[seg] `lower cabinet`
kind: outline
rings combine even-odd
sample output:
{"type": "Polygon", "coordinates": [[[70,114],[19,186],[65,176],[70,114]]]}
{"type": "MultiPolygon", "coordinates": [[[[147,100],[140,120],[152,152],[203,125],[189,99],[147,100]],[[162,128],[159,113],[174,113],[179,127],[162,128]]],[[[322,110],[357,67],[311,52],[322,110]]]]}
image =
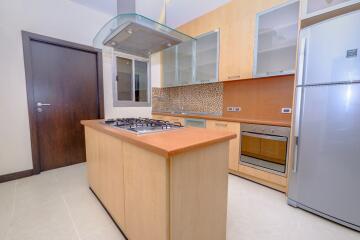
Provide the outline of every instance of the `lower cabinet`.
{"type": "Polygon", "coordinates": [[[230,141],[229,150],[229,169],[237,171],[239,167],[240,147],[240,123],[228,122],[221,121],[207,120],[206,127],[209,129],[216,129],[226,131],[233,132],[237,134],[237,138],[230,141]]]}

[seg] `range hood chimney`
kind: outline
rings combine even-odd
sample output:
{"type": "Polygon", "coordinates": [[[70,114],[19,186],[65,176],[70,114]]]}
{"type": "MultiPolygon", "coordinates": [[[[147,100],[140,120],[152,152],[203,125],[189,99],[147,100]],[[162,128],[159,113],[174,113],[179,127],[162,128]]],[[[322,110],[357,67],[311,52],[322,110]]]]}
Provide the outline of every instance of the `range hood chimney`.
{"type": "Polygon", "coordinates": [[[93,42],[95,47],[102,48],[105,46],[111,47],[116,51],[122,52],[142,57],[148,57],[152,54],[185,41],[194,40],[191,37],[167,26],[141,15],[135,13],[135,0],[118,0],[118,15],[105,24],[96,35],[93,42]]]}

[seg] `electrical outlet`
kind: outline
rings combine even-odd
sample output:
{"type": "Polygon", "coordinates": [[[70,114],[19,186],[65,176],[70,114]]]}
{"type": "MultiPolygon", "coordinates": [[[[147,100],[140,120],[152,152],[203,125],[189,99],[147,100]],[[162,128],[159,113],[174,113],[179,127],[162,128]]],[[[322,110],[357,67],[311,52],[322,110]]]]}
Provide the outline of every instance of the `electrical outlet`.
{"type": "Polygon", "coordinates": [[[241,111],[241,107],[233,107],[233,111],[236,112],[240,112],[241,111]]]}
{"type": "Polygon", "coordinates": [[[293,111],[292,110],[291,108],[282,108],[281,111],[281,113],[285,114],[289,114],[293,111]]]}
{"type": "Polygon", "coordinates": [[[234,111],[233,107],[227,107],[227,111],[229,112],[233,112],[234,111]]]}

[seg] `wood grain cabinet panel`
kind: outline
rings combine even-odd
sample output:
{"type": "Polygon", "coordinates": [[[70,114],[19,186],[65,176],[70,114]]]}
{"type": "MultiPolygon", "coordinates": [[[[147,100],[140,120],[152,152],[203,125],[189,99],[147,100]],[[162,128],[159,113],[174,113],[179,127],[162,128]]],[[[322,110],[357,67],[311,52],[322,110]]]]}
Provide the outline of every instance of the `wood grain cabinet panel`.
{"type": "Polygon", "coordinates": [[[122,154],[122,142],[115,138],[99,132],[90,128],[86,127],[85,135],[86,137],[86,154],[88,167],[87,167],[89,183],[92,190],[97,193],[98,196],[108,211],[112,212],[115,222],[121,227],[125,227],[124,204],[125,197],[124,192],[124,188],[123,159],[121,158],[122,154]]]}
{"type": "Polygon", "coordinates": [[[87,169],[88,179],[90,187],[95,191],[99,190],[99,154],[98,135],[97,131],[87,127],[85,127],[86,131],[85,130],[86,146],[86,151],[87,169]]]}
{"type": "Polygon", "coordinates": [[[228,168],[232,170],[238,170],[239,161],[240,153],[240,124],[238,123],[219,121],[207,120],[206,125],[207,128],[211,129],[215,129],[223,131],[228,131],[237,134],[237,138],[230,140],[229,149],[229,157],[228,168]]]}
{"type": "Polygon", "coordinates": [[[100,182],[99,197],[108,210],[113,213],[114,219],[119,226],[123,227],[125,224],[125,216],[124,205],[125,201],[124,178],[124,159],[121,157],[123,149],[122,148],[122,142],[115,138],[105,134],[100,133],[98,139],[99,137],[99,171],[100,169],[99,178],[100,182]]]}
{"type": "Polygon", "coordinates": [[[126,234],[129,239],[165,240],[169,239],[169,210],[169,191],[168,180],[169,176],[168,172],[169,168],[169,164],[168,160],[159,155],[155,154],[129,143],[123,142],[123,156],[125,163],[124,165],[125,193],[126,198],[125,203],[125,224],[126,234]]]}

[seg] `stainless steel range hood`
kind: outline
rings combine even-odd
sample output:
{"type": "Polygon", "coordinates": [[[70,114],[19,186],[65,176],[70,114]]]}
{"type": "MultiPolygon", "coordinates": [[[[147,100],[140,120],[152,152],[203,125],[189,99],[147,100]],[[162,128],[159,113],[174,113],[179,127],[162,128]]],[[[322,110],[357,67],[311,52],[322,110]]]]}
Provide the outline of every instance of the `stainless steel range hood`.
{"type": "Polygon", "coordinates": [[[122,52],[138,56],[145,57],[162,50],[185,41],[195,40],[189,36],[167,26],[140,15],[133,13],[130,14],[120,14],[105,24],[95,37],[93,42],[95,47],[100,48],[104,46],[112,47],[116,51],[122,52]]]}

